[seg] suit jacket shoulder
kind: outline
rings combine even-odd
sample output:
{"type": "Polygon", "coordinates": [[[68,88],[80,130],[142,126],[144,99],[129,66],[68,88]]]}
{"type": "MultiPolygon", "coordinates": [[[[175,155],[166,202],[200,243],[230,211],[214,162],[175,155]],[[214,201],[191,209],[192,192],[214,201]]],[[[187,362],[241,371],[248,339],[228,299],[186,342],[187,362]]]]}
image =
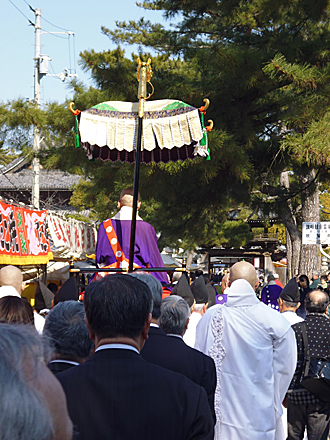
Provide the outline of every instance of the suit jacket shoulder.
{"type": "Polygon", "coordinates": [[[141,356],[147,361],[167,369],[173,371],[183,374],[195,383],[203,387],[207,394],[212,413],[215,420],[214,405],[214,396],[216,385],[216,369],[213,359],[199,351],[186,345],[182,339],[174,336],[167,336],[160,328],[151,327],[149,333],[149,337],[144,346],[141,352],[141,356]]]}
{"type": "Polygon", "coordinates": [[[87,362],[57,376],[61,383],[67,396],[68,408],[70,416],[79,433],[78,440],[124,440],[128,439],[159,440],[213,439],[213,422],[206,394],[204,389],[194,384],[183,376],[144,361],[138,354],[128,350],[110,349],[95,353],[87,362]]]}

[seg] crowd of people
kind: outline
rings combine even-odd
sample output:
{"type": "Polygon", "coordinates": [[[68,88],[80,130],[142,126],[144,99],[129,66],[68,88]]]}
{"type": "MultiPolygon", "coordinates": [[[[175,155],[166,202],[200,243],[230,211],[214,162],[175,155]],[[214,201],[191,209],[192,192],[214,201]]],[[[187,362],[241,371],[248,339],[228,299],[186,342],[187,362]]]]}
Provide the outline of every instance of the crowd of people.
{"type": "MultiPolygon", "coordinates": [[[[172,294],[164,294],[163,286],[154,276],[141,272],[109,275],[89,284],[85,292],[83,303],[78,301],[77,292],[56,292],[45,318],[34,310],[21,295],[24,285],[21,271],[12,265],[0,269],[0,374],[1,388],[0,436],[2,440],[36,439],[97,439],[160,439],[303,440],[326,440],[329,432],[329,404],[301,385],[306,363],[305,331],[311,358],[325,358],[330,356],[330,321],[327,315],[329,296],[314,272],[313,281],[306,286],[305,276],[294,278],[282,289],[271,274],[261,292],[261,301],[256,294],[259,281],[255,267],[244,261],[233,264],[228,273],[209,277],[197,271],[190,279],[186,272],[174,274],[171,285],[166,287],[172,294]],[[45,320],[41,336],[35,324],[35,316],[45,320]],[[298,315],[302,300],[303,317],[298,315]]],[[[76,289],[75,283],[68,281],[69,289],[76,289]]],[[[42,287],[46,298],[49,293],[42,287]]]]}
{"type": "Polygon", "coordinates": [[[293,278],[284,286],[274,272],[261,281],[255,267],[244,261],[237,262],[225,273],[208,275],[199,270],[194,273],[174,272],[170,284],[163,266],[154,229],[138,216],[133,266],[139,271],[128,274],[111,273],[111,269],[127,269],[132,212],[133,190],[127,187],[120,195],[117,215],[101,223],[96,250],[96,265],[104,270],[91,279],[82,297],[78,295],[75,277],[69,278],[60,289],[53,283],[46,285],[39,281],[36,289],[34,310],[21,295],[25,287],[21,271],[12,265],[0,268],[0,436],[1,440],[236,440],[304,440],[327,440],[329,429],[330,390],[326,382],[317,382],[318,389],[305,381],[311,360],[321,363],[330,359],[330,321],[327,314],[329,302],[328,278],[313,271],[311,283],[306,275],[293,278]],[[152,274],[144,273],[143,268],[155,268],[152,274]]]}

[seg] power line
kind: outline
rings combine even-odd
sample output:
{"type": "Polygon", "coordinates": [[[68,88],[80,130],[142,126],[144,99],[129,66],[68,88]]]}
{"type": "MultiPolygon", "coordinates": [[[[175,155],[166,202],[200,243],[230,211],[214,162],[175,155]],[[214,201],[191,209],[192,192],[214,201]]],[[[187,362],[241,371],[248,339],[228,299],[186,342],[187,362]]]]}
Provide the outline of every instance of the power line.
{"type": "MultiPolygon", "coordinates": [[[[57,28],[61,30],[67,31],[69,30],[65,29],[53,24],[43,17],[42,18],[42,19],[52,26],[57,28]]],[[[23,0],[29,7],[34,13],[35,11],[35,9],[25,0],[23,0]]]]}
{"type": "Polygon", "coordinates": [[[50,61],[49,63],[52,71],[55,78],[60,80],[60,79],[55,72],[52,62],[50,61]]]}
{"type": "Polygon", "coordinates": [[[41,28],[42,31],[47,33],[52,36],[63,39],[67,39],[68,37],[61,36],[53,33],[50,31],[44,30],[46,29],[41,28]]]}
{"type": "Polygon", "coordinates": [[[35,9],[25,0],[23,0],[29,7],[34,13],[35,11],[35,9]]]}
{"type": "Polygon", "coordinates": [[[8,0],[20,13],[30,24],[31,25],[34,27],[35,26],[33,22],[31,22],[31,21],[17,6],[10,0],[8,0]]]}
{"type": "Polygon", "coordinates": [[[43,17],[42,18],[42,19],[52,26],[61,30],[69,32],[69,30],[67,29],[65,29],[56,25],[54,25],[54,24],[50,22],[46,19],[43,17]]]}
{"type": "MultiPolygon", "coordinates": [[[[58,38],[64,39],[68,39],[69,49],[70,74],[72,70],[71,57],[70,36],[71,34],[72,36],[71,31],[70,31],[64,28],[58,26],[52,23],[43,17],[42,18],[42,19],[52,26],[59,29],[69,33],[68,37],[58,35],[44,29],[40,29],[44,32],[48,32],[47,33],[58,38]]],[[[31,22],[28,18],[12,1],[13,0],[9,0],[9,1],[28,21],[34,28],[35,24],[31,22]]],[[[75,38],[73,40],[74,62],[74,71],[76,72],[75,50],[75,38]]],[[[35,13],[36,10],[25,0],[23,0],[26,5],[35,13]]],[[[75,36],[73,32],[73,37],[76,37],[75,36]]]]}

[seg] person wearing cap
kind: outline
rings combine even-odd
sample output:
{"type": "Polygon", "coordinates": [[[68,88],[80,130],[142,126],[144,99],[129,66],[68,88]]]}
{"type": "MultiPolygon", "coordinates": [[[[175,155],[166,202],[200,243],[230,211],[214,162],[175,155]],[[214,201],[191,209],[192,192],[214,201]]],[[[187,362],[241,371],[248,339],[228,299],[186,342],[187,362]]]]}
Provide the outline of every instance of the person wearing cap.
{"type": "MultiPolygon", "coordinates": [[[[46,315],[53,306],[53,302],[55,293],[50,289],[49,290],[49,285],[47,287],[42,281],[38,280],[35,292],[35,303],[34,308],[37,313],[42,315],[46,315]]],[[[49,284],[54,284],[55,283],[51,283],[49,284]]]]}
{"type": "MultiPolygon", "coordinates": [[[[133,209],[133,188],[126,188],[121,194],[118,203],[120,210],[115,216],[102,222],[99,228],[96,249],[96,266],[101,267],[128,268],[131,230],[131,224],[133,209]]],[[[164,267],[163,262],[158,247],[156,234],[154,228],[148,223],[142,220],[137,213],[135,245],[134,250],[134,264],[138,267],[152,268],[155,267],[164,267]]],[[[168,283],[168,278],[166,272],[153,272],[152,275],[161,282],[168,283]]],[[[137,209],[139,210],[141,204],[139,195],[138,200],[137,209]]]]}
{"type": "Polygon", "coordinates": [[[171,292],[171,295],[177,295],[181,297],[186,301],[190,308],[192,308],[194,304],[195,300],[191,289],[188,283],[188,281],[187,277],[185,273],[183,273],[183,276],[181,276],[178,282],[174,287],[171,292]]]}
{"type": "Polygon", "coordinates": [[[270,274],[267,278],[268,283],[263,289],[261,293],[261,301],[268,306],[276,310],[279,310],[279,306],[277,301],[282,290],[282,288],[275,283],[275,280],[274,275],[270,274]]]}
{"type": "Polygon", "coordinates": [[[76,278],[74,277],[69,277],[57,292],[54,297],[53,304],[55,307],[58,303],[66,301],[78,301],[79,297],[77,287],[76,278]]]}
{"type": "Polygon", "coordinates": [[[193,292],[195,303],[192,308],[187,329],[183,336],[184,342],[189,346],[193,348],[195,344],[196,334],[196,329],[197,325],[202,317],[205,313],[208,307],[208,294],[207,289],[202,275],[195,281],[195,286],[193,292]]]}
{"type": "Polygon", "coordinates": [[[292,278],[287,284],[282,291],[280,295],[278,300],[279,308],[280,313],[289,321],[291,325],[295,324],[302,321],[304,319],[297,315],[296,312],[300,305],[300,294],[297,282],[295,278],[292,278]]]}
{"type": "MultiPolygon", "coordinates": [[[[300,305],[300,294],[296,278],[292,278],[287,284],[282,291],[278,300],[279,308],[280,313],[288,320],[291,325],[293,325],[304,320],[299,316],[298,316],[296,312],[300,305]]],[[[282,422],[286,433],[288,431],[287,422],[287,410],[285,406],[282,406],[283,413],[282,416],[282,422]]]]}
{"type": "Polygon", "coordinates": [[[303,330],[307,331],[306,332],[308,347],[310,358],[318,358],[329,359],[330,355],[330,321],[326,314],[329,303],[329,296],[325,291],[317,290],[313,290],[307,293],[305,300],[305,306],[307,314],[303,324],[300,322],[293,325],[292,328],[295,332],[298,355],[296,369],[287,394],[288,428],[288,440],[300,440],[303,438],[305,429],[307,429],[308,440],[324,440],[328,439],[330,418],[330,404],[320,400],[313,394],[301,385],[301,378],[305,371],[307,353],[304,344],[303,330]]]}
{"type": "Polygon", "coordinates": [[[211,307],[216,304],[216,299],[217,291],[215,287],[210,283],[210,280],[209,275],[205,274],[204,273],[203,277],[206,289],[208,293],[208,307],[211,307]]]}
{"type": "MultiPolygon", "coordinates": [[[[49,312],[49,310],[53,307],[54,297],[54,293],[43,283],[39,280],[36,287],[35,295],[34,316],[34,320],[36,328],[39,334],[43,333],[45,322],[45,317],[49,312]]],[[[49,284],[54,284],[53,282],[49,284]]]]}

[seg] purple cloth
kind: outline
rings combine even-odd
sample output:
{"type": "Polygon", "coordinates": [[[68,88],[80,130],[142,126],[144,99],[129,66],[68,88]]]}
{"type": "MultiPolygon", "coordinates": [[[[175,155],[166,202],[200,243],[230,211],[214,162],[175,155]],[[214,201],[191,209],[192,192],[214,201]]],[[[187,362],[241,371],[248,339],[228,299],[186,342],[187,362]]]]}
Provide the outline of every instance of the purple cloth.
{"type": "Polygon", "coordinates": [[[274,309],[279,311],[279,308],[277,300],[279,298],[280,294],[283,289],[279,286],[274,283],[274,285],[269,284],[264,287],[261,294],[261,301],[267,305],[268,306],[274,309]]]}
{"type": "MultiPolygon", "coordinates": [[[[137,219],[136,226],[136,235],[134,251],[134,262],[141,267],[164,267],[164,266],[157,244],[157,238],[154,228],[148,223],[137,219]]],[[[96,249],[96,264],[110,265],[116,262],[116,260],[104,228],[104,223],[102,223],[99,228],[96,249]]],[[[131,228],[131,220],[116,220],[112,219],[112,224],[117,236],[123,252],[126,258],[129,259],[130,236],[131,228]]],[[[149,273],[162,282],[168,283],[166,272],[151,272],[149,273]]]]}
{"type": "Polygon", "coordinates": [[[227,294],[223,294],[221,293],[216,295],[216,304],[225,304],[227,301],[227,294]]]}

